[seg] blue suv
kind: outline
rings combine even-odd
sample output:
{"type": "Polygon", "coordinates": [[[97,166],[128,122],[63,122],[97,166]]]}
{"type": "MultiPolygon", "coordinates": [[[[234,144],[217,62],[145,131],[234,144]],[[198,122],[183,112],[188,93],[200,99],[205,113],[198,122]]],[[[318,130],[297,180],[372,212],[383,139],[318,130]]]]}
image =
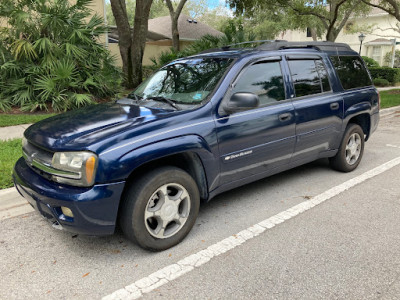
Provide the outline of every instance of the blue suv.
{"type": "Polygon", "coordinates": [[[29,127],[24,133],[22,158],[16,163],[13,175],[16,188],[29,203],[56,226],[72,232],[93,235],[113,234],[118,222],[125,235],[142,247],[151,250],[164,250],[177,244],[189,233],[198,214],[200,201],[208,201],[220,193],[320,158],[329,158],[331,166],[336,170],[347,172],[354,170],[360,162],[364,151],[364,143],[376,129],[379,119],[379,95],[360,56],[345,44],[322,42],[292,42],[276,41],[263,44],[255,48],[238,49],[222,48],[173,61],[156,72],[127,97],[114,103],[101,104],[55,116],[29,127]]]}

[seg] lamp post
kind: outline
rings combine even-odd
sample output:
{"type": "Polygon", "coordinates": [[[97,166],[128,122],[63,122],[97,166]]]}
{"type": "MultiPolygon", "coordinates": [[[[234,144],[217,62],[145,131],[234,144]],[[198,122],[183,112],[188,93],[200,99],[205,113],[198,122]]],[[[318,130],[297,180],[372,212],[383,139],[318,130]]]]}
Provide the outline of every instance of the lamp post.
{"type": "Polygon", "coordinates": [[[359,56],[360,54],[361,56],[362,44],[363,42],[366,36],[366,34],[365,36],[362,32],[358,37],[358,38],[360,42],[359,56]]]}

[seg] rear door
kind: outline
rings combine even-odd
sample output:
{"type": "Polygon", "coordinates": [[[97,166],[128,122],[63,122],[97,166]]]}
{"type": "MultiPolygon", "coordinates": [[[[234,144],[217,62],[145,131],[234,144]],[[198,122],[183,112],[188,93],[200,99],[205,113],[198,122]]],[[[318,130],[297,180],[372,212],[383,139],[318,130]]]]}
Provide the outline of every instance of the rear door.
{"type": "Polygon", "coordinates": [[[338,148],[338,143],[341,132],[343,119],[343,99],[340,93],[333,93],[325,62],[320,56],[314,55],[307,56],[291,55],[286,57],[293,86],[293,92],[292,96],[296,117],[296,141],[295,150],[292,158],[292,162],[303,162],[310,161],[329,153],[333,150],[338,148]]]}
{"type": "Polygon", "coordinates": [[[295,139],[295,124],[294,109],[290,99],[286,99],[285,86],[282,73],[280,57],[273,61],[258,61],[246,67],[240,74],[225,98],[238,92],[251,92],[259,96],[260,106],[255,109],[223,116],[216,119],[216,125],[220,154],[220,165],[221,171],[220,184],[224,184],[263,173],[282,165],[289,163],[294,149],[295,139]]]}

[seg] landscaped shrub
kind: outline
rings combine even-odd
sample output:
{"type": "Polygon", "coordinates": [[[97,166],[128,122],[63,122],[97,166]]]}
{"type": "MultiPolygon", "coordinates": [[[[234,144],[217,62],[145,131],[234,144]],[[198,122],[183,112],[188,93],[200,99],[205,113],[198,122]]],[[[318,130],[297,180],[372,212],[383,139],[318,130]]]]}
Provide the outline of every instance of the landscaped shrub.
{"type": "Polygon", "coordinates": [[[369,57],[366,56],[362,56],[362,58],[364,61],[366,65],[369,69],[372,68],[380,67],[379,63],[373,59],[369,57]]]}
{"type": "Polygon", "coordinates": [[[375,79],[380,78],[385,79],[393,85],[400,81],[400,69],[385,67],[381,67],[379,68],[370,68],[369,70],[373,79],[375,79]]]}
{"type": "Polygon", "coordinates": [[[74,5],[65,0],[0,0],[0,18],[10,24],[8,28],[3,27],[0,31],[0,110],[6,110],[13,106],[17,106],[25,110],[47,110],[50,106],[55,110],[66,110],[92,103],[95,98],[103,98],[113,96],[120,90],[121,76],[120,70],[114,66],[114,61],[109,52],[101,43],[99,37],[107,31],[100,16],[91,16],[91,12],[87,7],[91,0],[78,0],[74,5]]]}
{"type": "Polygon", "coordinates": [[[390,82],[388,80],[380,78],[377,78],[373,80],[374,85],[379,87],[383,87],[391,85],[390,84],[390,82]]]}

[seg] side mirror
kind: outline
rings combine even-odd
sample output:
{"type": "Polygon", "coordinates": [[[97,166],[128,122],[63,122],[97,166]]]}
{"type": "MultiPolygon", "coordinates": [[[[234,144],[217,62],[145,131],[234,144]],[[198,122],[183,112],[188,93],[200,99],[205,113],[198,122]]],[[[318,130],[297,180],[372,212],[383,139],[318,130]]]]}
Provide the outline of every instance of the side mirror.
{"type": "Polygon", "coordinates": [[[229,114],[242,111],[248,110],[259,107],[259,98],[256,94],[248,92],[239,92],[234,94],[233,94],[229,100],[223,106],[224,111],[229,114]]]}

